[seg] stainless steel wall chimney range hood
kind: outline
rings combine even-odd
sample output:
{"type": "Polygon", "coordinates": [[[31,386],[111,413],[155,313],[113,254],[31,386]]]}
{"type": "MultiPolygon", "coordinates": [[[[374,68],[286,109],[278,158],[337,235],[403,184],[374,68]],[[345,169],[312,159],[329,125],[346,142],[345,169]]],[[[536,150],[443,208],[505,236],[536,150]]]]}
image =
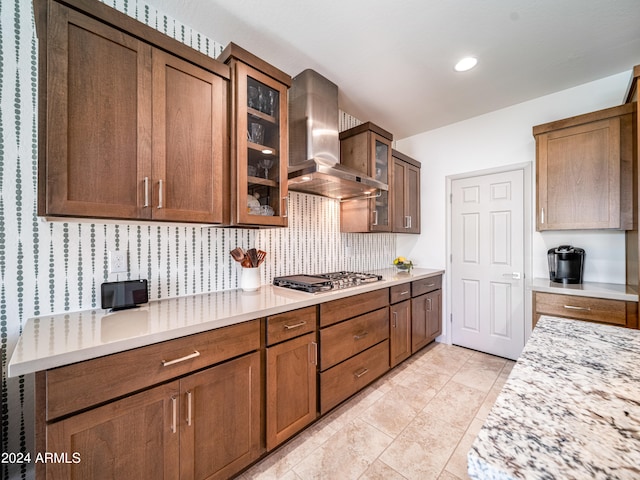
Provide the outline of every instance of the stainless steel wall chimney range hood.
{"type": "Polygon", "coordinates": [[[338,87],[327,79],[311,69],[306,69],[294,78],[289,93],[289,159],[288,188],[291,190],[341,199],[345,199],[372,194],[377,190],[388,190],[388,185],[352,169],[340,165],[340,147],[338,127],[338,87]]]}

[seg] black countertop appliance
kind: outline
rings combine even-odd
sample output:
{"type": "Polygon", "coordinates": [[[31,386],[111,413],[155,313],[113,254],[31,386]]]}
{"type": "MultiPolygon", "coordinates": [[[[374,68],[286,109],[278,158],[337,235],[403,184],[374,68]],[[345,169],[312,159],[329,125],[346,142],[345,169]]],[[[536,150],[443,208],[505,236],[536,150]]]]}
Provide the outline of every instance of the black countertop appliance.
{"type": "Polygon", "coordinates": [[[585,254],[585,250],[580,248],[575,247],[568,245],[562,245],[548,250],[548,261],[550,281],[565,284],[581,284],[583,280],[583,274],[585,254]]]}

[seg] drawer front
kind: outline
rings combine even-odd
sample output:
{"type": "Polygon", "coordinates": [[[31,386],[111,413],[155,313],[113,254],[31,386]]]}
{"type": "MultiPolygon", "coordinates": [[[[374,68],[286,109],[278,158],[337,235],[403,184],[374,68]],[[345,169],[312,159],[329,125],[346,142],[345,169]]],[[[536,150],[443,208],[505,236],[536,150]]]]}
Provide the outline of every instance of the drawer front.
{"type": "Polygon", "coordinates": [[[358,353],[388,338],[389,334],[389,311],[387,307],[378,310],[323,329],[320,333],[320,370],[325,370],[358,353]]]}
{"type": "Polygon", "coordinates": [[[442,275],[437,275],[439,276],[430,277],[423,279],[417,280],[411,283],[412,296],[415,297],[441,288],[442,279],[442,275]]]}
{"type": "Polygon", "coordinates": [[[277,315],[267,317],[267,345],[272,345],[316,330],[316,307],[313,306],[277,315]]]}
{"type": "Polygon", "coordinates": [[[260,348],[260,319],[247,322],[106,356],[46,371],[46,387],[47,421],[113,399],[226,360],[260,348]]]}
{"type": "Polygon", "coordinates": [[[626,302],[618,300],[614,300],[558,294],[554,294],[535,292],[535,305],[536,313],[605,323],[626,326],[626,302]]]}
{"type": "Polygon", "coordinates": [[[371,382],[389,370],[389,340],[385,341],[334,367],[320,374],[321,404],[321,414],[323,414],[363,388],[371,382]]]}
{"type": "Polygon", "coordinates": [[[411,298],[411,283],[404,283],[406,284],[397,285],[390,287],[390,303],[392,304],[400,302],[411,298]]]}
{"type": "Polygon", "coordinates": [[[389,289],[387,288],[324,303],[320,304],[320,326],[323,327],[366,313],[373,311],[388,305],[389,301],[389,289]]]}

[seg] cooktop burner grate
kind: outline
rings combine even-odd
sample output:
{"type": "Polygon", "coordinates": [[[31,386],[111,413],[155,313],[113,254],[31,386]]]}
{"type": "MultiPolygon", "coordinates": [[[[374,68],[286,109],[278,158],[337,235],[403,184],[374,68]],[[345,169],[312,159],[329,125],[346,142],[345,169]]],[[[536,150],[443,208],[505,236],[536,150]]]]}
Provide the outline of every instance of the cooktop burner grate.
{"type": "Polygon", "coordinates": [[[367,283],[376,282],[382,280],[382,276],[374,274],[356,272],[341,271],[314,275],[298,275],[275,277],[273,281],[273,285],[307,292],[314,293],[352,287],[367,283]]]}

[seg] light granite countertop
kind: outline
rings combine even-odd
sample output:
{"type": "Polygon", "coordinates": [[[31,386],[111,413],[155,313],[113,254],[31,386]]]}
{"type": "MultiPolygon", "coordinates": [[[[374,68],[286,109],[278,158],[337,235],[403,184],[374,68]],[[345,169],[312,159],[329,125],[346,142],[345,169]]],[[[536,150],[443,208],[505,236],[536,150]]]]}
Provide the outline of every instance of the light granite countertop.
{"type": "Polygon", "coordinates": [[[584,282],[581,284],[564,284],[552,282],[547,278],[534,278],[529,282],[528,286],[530,290],[540,292],[569,295],[616,300],[620,300],[634,302],[638,302],[639,298],[637,289],[630,285],[592,282],[584,282]]]}
{"type": "Polygon", "coordinates": [[[28,319],[9,361],[7,372],[10,378],[94,358],[243,322],[396,285],[443,274],[444,270],[416,268],[409,274],[397,272],[394,268],[371,271],[384,277],[382,281],[345,289],[313,294],[263,284],[256,292],[233,290],[152,301],[142,307],[116,312],[99,309],[57,314],[28,319]]]}
{"type": "Polygon", "coordinates": [[[574,320],[542,316],[468,454],[468,474],[475,479],[640,479],[640,331],[574,320]]]}

